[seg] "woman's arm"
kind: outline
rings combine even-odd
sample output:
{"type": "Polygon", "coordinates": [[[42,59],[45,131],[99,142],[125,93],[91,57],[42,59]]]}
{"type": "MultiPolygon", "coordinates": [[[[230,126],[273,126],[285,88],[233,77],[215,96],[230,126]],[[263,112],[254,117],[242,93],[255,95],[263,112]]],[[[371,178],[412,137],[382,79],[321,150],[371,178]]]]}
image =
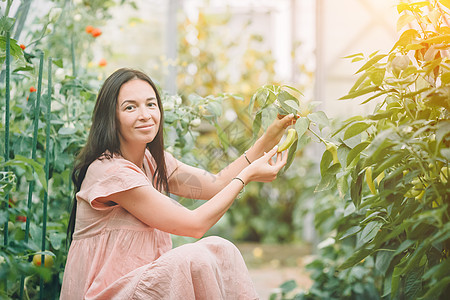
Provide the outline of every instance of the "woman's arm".
{"type": "MultiPolygon", "coordinates": [[[[192,211],[182,206],[159,192],[153,186],[143,186],[113,194],[104,199],[98,199],[102,201],[112,201],[117,203],[144,223],[154,228],[177,235],[188,236],[199,238],[219,220],[232,204],[234,200],[243,187],[242,181],[235,179],[230,181],[221,191],[214,196],[209,201],[192,211]]],[[[259,181],[266,182],[274,180],[278,172],[286,163],[287,155],[277,154],[276,147],[237,174],[240,179],[247,183],[251,181],[259,181]],[[277,157],[275,162],[271,159],[275,154],[277,157]]]]}
{"type": "Polygon", "coordinates": [[[234,177],[245,168],[249,165],[247,158],[251,163],[261,157],[265,152],[269,152],[274,146],[278,144],[285,131],[286,127],[290,125],[294,118],[294,114],[290,114],[281,119],[277,119],[270,125],[266,131],[255,143],[252,147],[246,151],[247,160],[244,155],[242,155],[218,173],[214,174],[201,169],[190,166],[182,163],[172,174],[169,179],[169,184],[170,192],[176,195],[188,198],[197,199],[208,200],[225,187],[230,181],[234,177]]]}

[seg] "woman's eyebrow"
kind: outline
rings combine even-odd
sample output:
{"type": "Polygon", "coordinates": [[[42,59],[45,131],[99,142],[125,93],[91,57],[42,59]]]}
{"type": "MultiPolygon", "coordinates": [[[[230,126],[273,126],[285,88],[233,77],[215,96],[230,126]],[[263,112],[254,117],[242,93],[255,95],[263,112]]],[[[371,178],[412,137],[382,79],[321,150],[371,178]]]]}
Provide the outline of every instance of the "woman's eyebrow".
{"type": "MultiPolygon", "coordinates": [[[[127,99],[123,101],[120,105],[121,106],[125,105],[123,104],[127,104],[129,103],[134,104],[138,102],[136,100],[128,99],[127,99]]],[[[157,101],[157,98],[152,96],[152,97],[147,98],[146,101],[157,101]]]]}

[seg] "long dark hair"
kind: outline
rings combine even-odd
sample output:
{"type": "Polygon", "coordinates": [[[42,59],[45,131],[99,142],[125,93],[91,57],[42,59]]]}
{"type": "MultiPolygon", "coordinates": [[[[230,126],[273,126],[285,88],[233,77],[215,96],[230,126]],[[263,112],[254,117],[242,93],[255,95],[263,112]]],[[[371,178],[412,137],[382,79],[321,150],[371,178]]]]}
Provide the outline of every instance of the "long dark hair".
{"type": "Polygon", "coordinates": [[[118,133],[118,122],[116,119],[116,108],[119,91],[123,84],[134,79],[139,79],[147,82],[151,85],[155,92],[161,115],[158,132],[153,141],[147,144],[147,148],[150,152],[156,163],[156,168],[153,178],[156,188],[161,191],[169,192],[164,152],[163,129],[164,119],[161,98],[157,87],[147,75],[140,71],[127,68],[121,68],[110,75],[103,84],[98,94],[92,117],[92,124],[86,144],[77,157],[75,161],[72,177],[75,189],[71,213],[68,225],[67,234],[67,240],[70,244],[74,232],[76,215],[77,203],[76,194],[80,189],[88,168],[90,164],[104,154],[105,159],[110,159],[115,154],[120,155],[120,145],[118,133]]]}

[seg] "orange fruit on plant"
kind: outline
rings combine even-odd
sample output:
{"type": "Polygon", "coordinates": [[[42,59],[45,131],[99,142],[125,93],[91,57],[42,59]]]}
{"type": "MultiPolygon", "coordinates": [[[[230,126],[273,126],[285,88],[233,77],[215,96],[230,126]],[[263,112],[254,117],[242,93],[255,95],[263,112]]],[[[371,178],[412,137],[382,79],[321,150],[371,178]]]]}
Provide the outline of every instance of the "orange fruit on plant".
{"type": "Polygon", "coordinates": [[[91,35],[96,38],[97,37],[101,35],[102,33],[102,32],[99,28],[95,28],[91,31],[91,35]]]}
{"type": "Polygon", "coordinates": [[[94,27],[90,25],[87,25],[85,28],[85,32],[91,34],[94,29],[94,27]]]}
{"type": "Polygon", "coordinates": [[[98,64],[100,67],[104,67],[108,64],[107,63],[106,59],[102,58],[99,62],[98,64]]]}
{"type": "MultiPolygon", "coordinates": [[[[44,267],[49,268],[50,268],[53,266],[54,262],[53,256],[46,254],[44,256],[44,267]]],[[[42,260],[42,255],[40,254],[36,254],[33,256],[33,260],[32,263],[36,266],[41,266],[42,260]]]]}

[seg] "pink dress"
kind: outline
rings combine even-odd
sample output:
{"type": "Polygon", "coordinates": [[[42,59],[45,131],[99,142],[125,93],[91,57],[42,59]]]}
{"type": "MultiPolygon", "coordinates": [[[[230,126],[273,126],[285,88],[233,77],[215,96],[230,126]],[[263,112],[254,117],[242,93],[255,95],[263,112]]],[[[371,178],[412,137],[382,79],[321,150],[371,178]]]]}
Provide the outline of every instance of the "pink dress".
{"type": "MultiPolygon", "coordinates": [[[[77,197],[77,212],[75,229],[66,264],[61,292],[60,299],[206,299],[257,299],[258,297],[241,254],[235,246],[227,240],[217,237],[208,237],[191,244],[186,244],[173,249],[170,234],[148,226],[114,203],[101,203],[96,199],[144,185],[150,185],[153,171],[156,165],[147,150],[144,165],[147,175],[134,164],[120,157],[97,160],[90,165],[77,197]]],[[[170,174],[179,162],[171,154],[166,155],[168,174],[170,174]]]]}

